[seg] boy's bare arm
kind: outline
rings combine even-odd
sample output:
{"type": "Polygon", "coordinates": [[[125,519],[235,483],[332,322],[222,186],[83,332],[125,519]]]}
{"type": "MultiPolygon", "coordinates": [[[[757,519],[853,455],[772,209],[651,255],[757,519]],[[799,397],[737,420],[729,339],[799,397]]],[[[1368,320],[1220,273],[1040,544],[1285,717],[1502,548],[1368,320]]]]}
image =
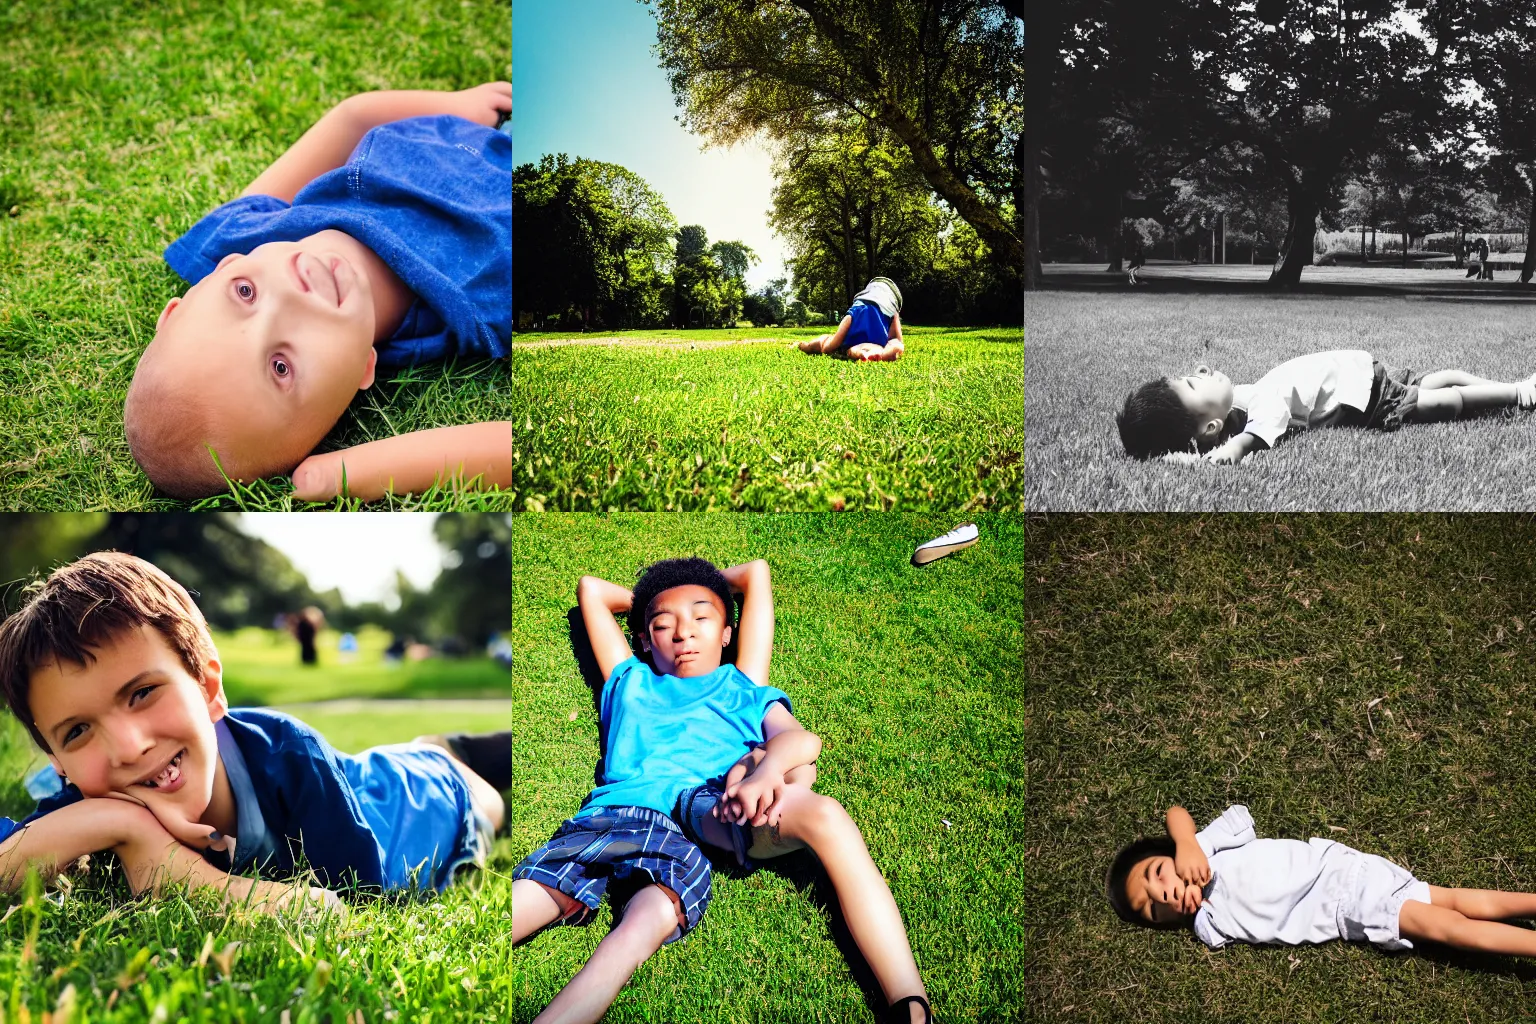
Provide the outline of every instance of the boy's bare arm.
{"type": "Polygon", "coordinates": [[[1166,814],[1168,833],[1175,843],[1175,871],[1184,882],[1204,885],[1210,881],[1211,876],[1208,858],[1198,844],[1196,824],[1187,810],[1181,806],[1174,805],[1169,808],[1166,814]]]}
{"type": "MultiPolygon", "coordinates": [[[[716,815],[727,821],[737,821],[754,825],[777,823],[778,804],[789,773],[798,768],[811,765],[819,756],[821,745],[819,737],[805,729],[781,703],[775,701],[765,716],[763,725],[766,742],[742,757],[727,773],[724,788],[725,799],[716,815]]],[[[813,779],[803,782],[808,786],[813,779]]]]}
{"type": "Polygon", "coordinates": [[[422,493],[435,485],[478,478],[481,486],[510,487],[512,480],[512,423],[506,420],[426,429],[385,438],[338,451],[310,456],[294,469],[293,478],[296,499],[323,502],[344,494],[361,500],[376,500],[388,494],[422,493]]]}
{"type": "Polygon", "coordinates": [[[511,83],[494,82],[459,91],[389,90],[359,94],[343,100],[319,119],[307,132],[240,194],[268,194],[288,202],[307,184],[322,174],[344,165],[363,135],[379,125],[411,117],[444,114],[456,115],[492,127],[502,114],[512,111],[511,83]]]}
{"type": "Polygon", "coordinates": [[[631,648],[615,616],[629,610],[633,603],[633,591],[593,576],[582,576],[577,589],[578,603],[599,668],[605,680],[612,674],[614,668],[632,656],[631,648]]]}
{"type": "Polygon", "coordinates": [[[774,633],[774,613],[771,577],[768,562],[761,559],[724,569],[723,574],[733,591],[743,594],[741,616],[737,628],[737,668],[760,686],[768,683],[774,633]]]}
{"type": "Polygon", "coordinates": [[[1222,444],[1212,449],[1204,455],[1205,459],[1217,464],[1239,464],[1259,443],[1259,438],[1253,434],[1245,432],[1234,436],[1222,444]]]}
{"type": "Polygon", "coordinates": [[[172,882],[215,888],[226,892],[226,899],[246,900],[278,906],[306,892],[324,902],[336,902],[334,894],[320,895],[326,891],[235,877],[215,867],[170,835],[148,809],[132,802],[106,798],[88,798],[43,815],[0,843],[0,889],[13,890],[20,886],[29,865],[35,865],[47,877],[85,855],[110,850],[117,854],[133,891],[138,892],[172,882]]]}

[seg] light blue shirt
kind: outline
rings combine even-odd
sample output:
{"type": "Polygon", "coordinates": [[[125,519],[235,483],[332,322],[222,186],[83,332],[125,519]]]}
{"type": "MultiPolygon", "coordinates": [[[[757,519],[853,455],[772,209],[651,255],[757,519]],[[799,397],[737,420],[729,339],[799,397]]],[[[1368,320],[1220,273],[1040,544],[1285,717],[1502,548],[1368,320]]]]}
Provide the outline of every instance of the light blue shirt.
{"type": "Polygon", "coordinates": [[[578,816],[602,807],[639,806],[672,815],[679,795],[686,789],[721,775],[756,743],[763,742],[763,720],[774,701],[791,709],[789,696],[777,688],[757,685],[733,665],[724,665],[706,676],[685,678],[660,674],[633,656],[616,667],[604,685],[601,698],[600,733],[603,749],[596,773],[597,786],[587,798],[578,816]]]}

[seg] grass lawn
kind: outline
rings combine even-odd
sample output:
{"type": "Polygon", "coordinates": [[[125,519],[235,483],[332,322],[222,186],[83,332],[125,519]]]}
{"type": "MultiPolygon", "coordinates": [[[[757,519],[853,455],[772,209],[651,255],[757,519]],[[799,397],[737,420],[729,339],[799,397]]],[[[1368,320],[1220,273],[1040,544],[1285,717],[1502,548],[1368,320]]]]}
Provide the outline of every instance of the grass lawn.
{"type": "Polygon", "coordinates": [[[1433,885],[1536,891],[1536,759],[1530,740],[1536,725],[1536,617],[1536,522],[1528,516],[1122,516],[1031,516],[1027,521],[1027,764],[1029,787],[1025,1020],[1044,1021],[1442,1022],[1527,1020],[1536,965],[1511,958],[1457,954],[1427,946],[1402,955],[1344,942],[1300,948],[1244,946],[1209,952],[1189,931],[1152,932],[1119,923],[1103,897],[1104,874],[1115,852],[1140,834],[1161,834],[1166,806],[1181,802],[1202,826],[1233,802],[1250,806],[1260,836],[1303,839],[1318,835],[1391,859],[1433,885]]]}
{"type": "MultiPolygon", "coordinates": [[[[278,920],[241,911],[223,912],[202,894],[136,901],[115,871],[99,866],[65,892],[0,897],[0,1019],[37,1020],[60,1007],[63,992],[73,989],[77,1016],[54,1014],[53,1021],[285,1021],[506,1021],[513,997],[505,935],[511,918],[509,871],[520,855],[505,837],[498,839],[487,871],[474,874],[433,901],[358,900],[348,922],[278,920]],[[228,971],[218,960],[228,953],[228,971]]],[[[486,663],[483,680],[500,671],[499,700],[345,701],[284,707],[322,731],[338,748],[353,752],[375,744],[405,741],[425,731],[505,729],[510,720],[505,673],[486,663]]],[[[264,691],[281,698],[302,688],[277,682],[277,648],[265,649],[256,629],[216,637],[230,676],[240,679],[247,704],[264,691]]],[[[20,781],[41,760],[22,728],[7,716],[0,725],[0,812],[18,818],[32,807],[20,781]]],[[[403,676],[375,668],[371,677],[364,671],[376,638],[365,630],[359,664],[300,670],[293,642],[281,644],[292,661],[285,674],[343,678],[332,692],[399,694],[403,676]]],[[[449,664],[427,661],[393,671],[412,674],[422,693],[484,692],[450,673],[446,681],[431,672],[449,664]]]]}
{"type": "MultiPolygon", "coordinates": [[[[421,5],[398,0],[317,4],[300,0],[245,6],[198,0],[165,4],[88,0],[65,4],[18,0],[0,14],[0,337],[0,509],[176,509],[188,504],[156,496],[126,449],[121,406],[136,360],[152,336],[161,306],[187,287],[162,261],[163,248],[206,213],[238,193],[337,101],[352,93],[382,88],[457,89],[510,76],[509,5],[493,0],[421,5]]],[[[329,450],[400,432],[453,423],[513,418],[507,365],[480,363],[403,370],[362,395],[321,447],[329,450]]],[[[263,509],[363,507],[355,501],[316,506],[290,500],[286,478],[273,478],[198,506],[263,509]]],[[[511,507],[508,494],[437,493],[375,504],[379,509],[504,509],[511,507]]]]}
{"type": "Polygon", "coordinates": [[[897,363],[855,363],[797,352],[790,341],[826,332],[826,328],[624,333],[604,336],[612,343],[592,343],[577,335],[519,335],[515,338],[513,386],[519,411],[514,430],[514,493],[519,510],[643,510],[1014,509],[1023,507],[1022,356],[1019,330],[904,327],[908,353],[897,363]]]}
{"type": "MultiPolygon", "coordinates": [[[[1017,758],[1022,746],[1022,530],[1017,515],[982,515],[980,544],[919,570],[907,564],[913,546],[953,527],[951,519],[928,515],[724,516],[660,515],[573,516],[552,514],[514,519],[514,847],[519,857],[541,845],[590,792],[598,750],[597,714],[572,652],[567,619],[579,575],[590,573],[628,585],[638,569],[658,558],[700,554],[722,565],[763,557],[771,563],[777,612],[773,682],[793,698],[798,719],[824,739],[816,790],[842,801],[860,828],[896,899],[939,1020],[982,1022],[1023,1020],[1023,786],[1017,758]]],[[[715,871],[712,901],[697,932],[653,956],[623,991],[604,1021],[834,1022],[869,1021],[879,988],[860,985],[833,936],[834,895],[811,855],[797,852],[748,877],[715,871]]],[[[511,952],[514,1020],[527,1021],[572,977],[613,924],[607,903],[590,927],[547,929],[511,952]]]]}
{"type": "MultiPolygon", "coordinates": [[[[1129,391],[1150,379],[1210,364],[1240,383],[1255,381],[1272,367],[1299,354],[1338,348],[1362,348],[1391,365],[1423,370],[1458,368],[1497,380],[1519,380],[1536,372],[1531,344],[1536,289],[1483,291],[1451,271],[1338,271],[1332,277],[1317,275],[1318,291],[1292,295],[1231,291],[1162,291],[1159,281],[1133,291],[1123,285],[1094,292],[1047,291],[1030,294],[1026,317],[1026,503],[1031,510],[1501,510],[1536,506],[1536,477],[1531,472],[1536,424],[1526,412],[1448,423],[1410,426],[1395,434],[1346,429],[1305,432],[1234,467],[1137,462],[1125,455],[1113,420],[1129,391]],[[1327,292],[1327,282],[1337,279],[1341,288],[1363,286],[1396,273],[1441,282],[1435,295],[1344,296],[1327,292]]],[[[1233,276],[1238,268],[1213,268],[1233,276]]]]}

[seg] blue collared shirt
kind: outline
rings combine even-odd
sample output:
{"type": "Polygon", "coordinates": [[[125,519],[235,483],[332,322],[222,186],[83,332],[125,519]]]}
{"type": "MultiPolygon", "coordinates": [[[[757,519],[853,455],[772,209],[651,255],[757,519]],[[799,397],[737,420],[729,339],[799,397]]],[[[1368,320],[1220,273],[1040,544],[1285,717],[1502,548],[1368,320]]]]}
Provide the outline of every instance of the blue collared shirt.
{"type": "Polygon", "coordinates": [[[214,209],[168,247],[164,256],[171,269],[193,285],[206,277],[228,253],[247,253],[269,241],[298,241],[326,228],[341,230],[373,250],[417,297],[396,332],[376,346],[381,369],[459,356],[506,359],[511,348],[511,135],[454,116],[440,115],[401,120],[373,128],[363,137],[344,166],[320,175],[296,194],[292,204],[268,195],[244,195],[214,209]]]}

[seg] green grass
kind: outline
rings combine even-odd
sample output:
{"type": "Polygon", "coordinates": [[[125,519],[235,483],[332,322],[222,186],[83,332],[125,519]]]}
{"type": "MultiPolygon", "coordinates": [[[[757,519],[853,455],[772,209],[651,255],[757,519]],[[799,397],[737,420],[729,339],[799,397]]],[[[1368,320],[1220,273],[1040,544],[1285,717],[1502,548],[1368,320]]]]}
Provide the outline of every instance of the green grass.
{"type": "Polygon", "coordinates": [[[298,643],[286,633],[252,627],[233,633],[215,634],[215,642],[224,661],[224,689],[233,704],[265,705],[357,698],[505,698],[509,691],[508,671],[482,655],[457,659],[434,658],[419,662],[387,663],[382,656],[390,635],[374,627],[358,632],[359,651],[353,660],[344,661],[336,649],[337,633],[329,629],[317,636],[320,663],[312,668],[300,665],[298,643]]]}
{"type": "Polygon", "coordinates": [[[1435,950],[1390,955],[1354,942],[1295,948],[1237,945],[1213,954],[1186,931],[1154,932],[1120,924],[1103,897],[1103,876],[1116,850],[1139,835],[1161,833],[1167,805],[1182,802],[1202,826],[1232,802],[1251,807],[1260,836],[1303,839],[1320,835],[1393,860],[1433,885],[1536,890],[1536,761],[1529,741],[1536,723],[1536,693],[1530,669],[1536,649],[1536,518],[1521,516],[1121,516],[1032,516],[1026,521],[1028,581],[1026,759],[1029,780],[1026,1015],[1032,1021],[1442,1022],[1527,1020],[1535,971],[1529,961],[1435,950]]]}
{"type": "MultiPolygon", "coordinates": [[[[0,489],[0,509],[175,509],[189,506],[157,496],[128,453],[122,430],[122,401],[137,358],[150,339],[161,306],[186,288],[160,258],[165,246],[212,208],[235,196],[333,104],[351,93],[381,88],[457,89],[510,76],[509,6],[496,0],[421,5],[401,1],[236,5],[200,0],[166,3],[77,0],[67,4],[22,0],[0,10],[0,15],[0,287],[0,489]]],[[[330,449],[429,426],[513,417],[507,365],[504,361],[404,370],[362,395],[321,447],[330,449]]],[[[272,510],[362,507],[348,500],[319,505],[292,501],[285,478],[274,478],[199,506],[272,510]]],[[[368,506],[413,509],[508,509],[511,495],[440,492],[368,506]]]]}
{"type": "MultiPolygon", "coordinates": [[[[186,894],[155,900],[133,898],[107,857],[65,891],[0,898],[0,1020],[41,1020],[72,987],[76,1011],[53,1021],[311,1021],[408,1021],[507,1021],[511,1012],[512,986],[505,935],[511,916],[509,871],[517,860],[510,840],[499,838],[488,868],[431,901],[355,899],[350,921],[298,921],[219,909],[206,895],[186,894]],[[217,960],[233,948],[227,976],[217,960]],[[211,940],[214,955],[200,955],[211,940]]],[[[345,701],[284,707],[314,726],[343,751],[407,740],[423,732],[505,729],[509,720],[506,671],[480,665],[481,683],[432,672],[450,663],[429,661],[389,671],[371,663],[384,644],[378,631],[364,631],[358,664],[301,670],[291,638],[268,645],[260,630],[217,636],[228,675],[242,681],[232,692],[255,704],[263,694],[291,701],[293,693],[396,694],[408,677],[422,694],[491,692],[502,700],[345,701]],[[284,675],[311,681],[307,688],[283,679],[284,675]],[[497,671],[501,686],[488,687],[497,671]]],[[[17,818],[31,809],[20,780],[42,760],[25,733],[8,715],[0,723],[0,812],[17,818]]],[[[334,634],[322,634],[322,650],[334,651],[334,634]]]]}
{"type": "Polygon", "coordinates": [[[521,335],[515,340],[513,386],[519,411],[514,424],[514,496],[519,510],[641,510],[1019,509],[1023,495],[1022,348],[1018,329],[959,329],[906,327],[907,353],[899,362],[864,364],[799,353],[788,341],[825,331],[808,329],[620,334],[620,344],[581,344],[579,336],[521,335]],[[777,337],[779,343],[725,344],[728,339],[756,340],[777,337]]]}
{"type": "MultiPolygon", "coordinates": [[[[1156,282],[1142,291],[1036,292],[1028,301],[1026,357],[1026,503],[1031,510],[1494,510],[1531,507],[1536,494],[1530,467],[1536,455],[1530,413],[1508,413],[1453,423],[1411,425],[1395,433],[1349,429],[1306,431],[1233,467],[1138,462],[1125,455],[1113,421],[1128,392],[1148,380],[1207,364],[1240,382],[1253,382],[1275,365],[1300,354],[1339,348],[1364,348],[1386,363],[1422,371],[1455,367],[1498,380],[1521,380],[1536,371],[1530,346],[1533,303],[1508,289],[1459,302],[1457,295],[1383,297],[1159,292],[1156,282]]],[[[1456,281],[1452,272],[1424,271],[1417,276],[1456,281]]],[[[1365,271],[1366,278],[1417,272],[1365,271]]]]}
{"type": "MultiPolygon", "coordinates": [[[[914,546],[953,527],[952,518],[923,515],[722,516],[658,515],[571,516],[551,513],[514,519],[514,847],[520,857],[542,844],[590,791],[598,753],[597,716],[570,649],[567,619],[578,577],[586,572],[625,584],[654,559],[697,554],[725,564],[766,557],[773,573],[777,625],[771,678],[793,698],[797,718],[824,740],[816,789],[841,801],[859,826],[895,897],[939,1020],[983,1022],[1023,1020],[1024,992],[1019,951],[1024,925],[1023,787],[1017,758],[1023,742],[1021,523],[1014,515],[982,515],[980,544],[919,570],[907,563],[914,546]]],[[[847,1022],[872,1020],[865,996],[829,931],[830,887],[804,852],[742,879],[715,872],[712,901],[697,932],[653,956],[624,990],[604,1021],[847,1022]]],[[[606,903],[592,926],[540,932],[512,952],[513,1020],[528,1021],[574,975],[613,923],[606,903]]]]}

